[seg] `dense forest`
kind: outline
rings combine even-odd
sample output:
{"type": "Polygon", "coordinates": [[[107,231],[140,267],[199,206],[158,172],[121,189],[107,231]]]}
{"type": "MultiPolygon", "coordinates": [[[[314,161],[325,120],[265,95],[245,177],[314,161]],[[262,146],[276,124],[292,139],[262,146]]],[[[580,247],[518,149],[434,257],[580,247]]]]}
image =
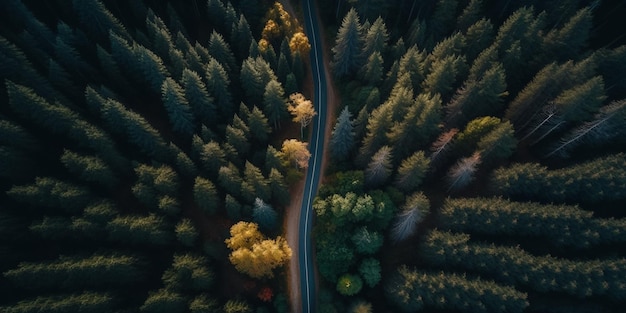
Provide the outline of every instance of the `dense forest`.
{"type": "MultiPolygon", "coordinates": [[[[334,115],[326,175],[313,207],[316,216],[314,233],[319,291],[316,312],[619,312],[626,304],[626,96],[626,39],[621,32],[626,5],[610,1],[566,0],[535,1],[453,0],[423,1],[343,0],[318,2],[338,104],[334,115]]],[[[238,313],[290,311],[284,264],[294,256],[284,237],[283,216],[294,195],[288,191],[301,180],[309,158],[306,128],[316,113],[307,97],[311,87],[307,80],[309,45],[301,20],[300,3],[249,0],[135,1],[103,0],[5,0],[0,15],[0,195],[0,312],[213,312],[238,313]]]]}
{"type": "Polygon", "coordinates": [[[0,112],[0,203],[1,259],[0,264],[0,312],[287,312],[284,271],[279,269],[293,254],[281,235],[283,210],[289,199],[288,185],[302,176],[301,166],[309,155],[298,131],[301,121],[313,114],[311,102],[299,93],[306,73],[302,55],[308,56],[309,44],[298,21],[274,1],[203,1],[181,2],[76,0],[43,2],[12,0],[3,2],[0,42],[1,63],[0,112]]]}
{"type": "Polygon", "coordinates": [[[626,304],[626,215],[623,210],[626,199],[626,75],[626,43],[615,21],[625,12],[624,3],[589,1],[490,1],[486,0],[396,1],[370,1],[320,2],[330,47],[331,65],[341,102],[330,142],[331,165],[313,208],[317,217],[314,235],[320,279],[320,312],[621,312],[626,304]]]}

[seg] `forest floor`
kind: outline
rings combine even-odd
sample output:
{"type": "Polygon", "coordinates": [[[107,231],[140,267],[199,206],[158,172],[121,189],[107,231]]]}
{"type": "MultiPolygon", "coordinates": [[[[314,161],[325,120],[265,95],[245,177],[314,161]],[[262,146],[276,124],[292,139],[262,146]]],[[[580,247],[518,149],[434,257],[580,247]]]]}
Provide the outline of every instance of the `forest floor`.
{"type": "MultiPolygon", "coordinates": [[[[300,280],[298,240],[300,215],[304,188],[304,178],[290,187],[290,203],[286,209],[285,220],[285,235],[288,243],[292,250],[293,255],[289,264],[288,277],[288,285],[291,308],[292,313],[300,311],[302,306],[301,301],[302,299],[300,287],[300,280]]],[[[340,99],[335,89],[330,66],[330,47],[328,47],[325,32],[321,32],[324,55],[324,63],[328,94],[327,99],[327,119],[324,143],[324,151],[328,151],[328,146],[335,118],[336,110],[340,103],[340,99]]],[[[314,92],[313,82],[310,69],[309,58],[304,58],[307,65],[306,75],[303,85],[303,94],[310,99],[314,92]]],[[[297,16],[299,20],[303,20],[302,16],[296,14],[294,8],[289,0],[279,0],[287,12],[292,16],[297,16]]],[[[322,170],[320,183],[324,183],[324,172],[328,162],[328,153],[325,153],[322,160],[322,170]]]]}

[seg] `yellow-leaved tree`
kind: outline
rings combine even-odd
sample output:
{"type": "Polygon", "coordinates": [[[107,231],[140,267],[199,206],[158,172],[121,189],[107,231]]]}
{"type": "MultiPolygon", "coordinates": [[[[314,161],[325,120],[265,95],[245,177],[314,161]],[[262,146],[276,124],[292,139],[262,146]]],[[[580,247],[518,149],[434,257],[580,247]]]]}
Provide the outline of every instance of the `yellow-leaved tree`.
{"type": "Polygon", "coordinates": [[[303,136],[302,132],[305,127],[311,122],[313,118],[317,113],[314,108],[312,102],[304,97],[301,93],[294,93],[289,96],[290,101],[290,105],[288,107],[289,112],[293,115],[293,121],[301,124],[301,137],[303,136]]]}
{"type": "Polygon", "coordinates": [[[242,221],[232,226],[230,230],[231,237],[224,241],[232,251],[228,258],[237,270],[254,278],[269,278],[273,277],[273,269],[277,268],[287,263],[292,256],[292,252],[285,239],[279,236],[275,239],[269,239],[264,237],[259,230],[257,223],[245,222],[242,221]]]}
{"type": "Polygon", "coordinates": [[[281,150],[281,156],[284,162],[291,164],[294,164],[296,168],[307,168],[309,159],[311,155],[309,151],[305,142],[302,142],[295,139],[288,139],[283,142],[281,150]]]}

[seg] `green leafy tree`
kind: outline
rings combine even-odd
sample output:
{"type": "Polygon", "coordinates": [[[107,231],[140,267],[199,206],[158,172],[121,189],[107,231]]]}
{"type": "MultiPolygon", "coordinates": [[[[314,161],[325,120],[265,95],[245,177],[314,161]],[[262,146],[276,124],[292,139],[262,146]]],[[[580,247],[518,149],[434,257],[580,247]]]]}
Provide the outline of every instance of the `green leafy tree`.
{"type": "Polygon", "coordinates": [[[369,258],[362,260],[359,266],[359,273],[365,282],[366,286],[372,287],[376,286],[381,280],[381,267],[380,262],[376,259],[372,258],[369,258]]]}
{"type": "Polygon", "coordinates": [[[351,238],[352,243],[356,246],[356,251],[362,254],[373,254],[377,252],[381,247],[383,243],[383,236],[379,233],[375,231],[370,231],[366,226],[362,226],[355,231],[351,238]]]}
{"type": "Polygon", "coordinates": [[[339,77],[355,74],[361,66],[362,60],[361,54],[362,54],[364,44],[362,34],[362,27],[356,9],[351,9],[346,15],[338,32],[335,45],[332,49],[333,55],[333,66],[335,74],[339,77]]]}
{"type": "Polygon", "coordinates": [[[359,276],[355,275],[348,274],[344,274],[338,279],[336,288],[339,293],[346,296],[351,296],[356,294],[360,292],[362,288],[363,284],[362,280],[359,276]]]}

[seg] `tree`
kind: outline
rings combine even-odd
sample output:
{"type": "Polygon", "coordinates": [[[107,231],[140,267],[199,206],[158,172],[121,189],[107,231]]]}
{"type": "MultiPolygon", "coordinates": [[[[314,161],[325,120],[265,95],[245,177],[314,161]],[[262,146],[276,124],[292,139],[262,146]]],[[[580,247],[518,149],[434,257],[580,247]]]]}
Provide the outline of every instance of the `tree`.
{"type": "Polygon", "coordinates": [[[273,277],[273,269],[286,263],[291,257],[291,250],[287,244],[286,240],[279,236],[275,240],[269,239],[265,239],[258,229],[258,225],[254,223],[240,222],[231,227],[230,234],[232,236],[224,241],[233,252],[228,256],[232,264],[241,272],[249,275],[254,278],[273,277]]]}
{"type": "Polygon", "coordinates": [[[356,10],[353,7],[346,15],[338,32],[335,45],[332,49],[333,55],[333,66],[335,74],[340,77],[354,74],[361,66],[361,55],[363,51],[362,27],[356,10]]]}
{"type": "Polygon", "coordinates": [[[280,128],[280,121],[287,116],[287,105],[284,96],[284,90],[281,84],[276,80],[272,79],[265,87],[265,90],[263,96],[263,111],[268,119],[270,123],[272,123],[275,129],[280,128]]]}
{"type": "Polygon", "coordinates": [[[191,70],[185,68],[182,73],[182,83],[184,88],[185,98],[192,109],[195,116],[205,125],[213,125],[217,120],[215,103],[213,98],[209,94],[206,86],[198,74],[191,70]]]}
{"type": "Polygon", "coordinates": [[[371,55],[377,52],[381,55],[387,52],[386,50],[389,38],[389,34],[383,19],[379,16],[369,28],[365,35],[363,51],[363,56],[366,57],[371,55]]]}
{"type": "Polygon", "coordinates": [[[499,118],[488,116],[480,117],[473,120],[468,123],[463,131],[456,136],[455,144],[456,150],[460,151],[462,155],[468,155],[477,149],[477,145],[480,140],[495,129],[501,124],[501,120],[499,118]]]}
{"type": "MultiPolygon", "coordinates": [[[[230,47],[226,42],[221,34],[213,30],[210,36],[208,44],[208,50],[211,56],[215,58],[218,62],[222,64],[227,72],[231,73],[237,70],[235,58],[230,47]]],[[[223,15],[220,19],[224,19],[223,15]]],[[[229,24],[228,27],[233,24],[229,24]]]]}
{"type": "Polygon", "coordinates": [[[208,93],[214,97],[217,110],[219,114],[219,120],[230,120],[234,112],[233,108],[232,97],[229,88],[230,81],[227,72],[222,65],[215,58],[210,58],[206,68],[206,82],[208,93]]]}
{"type": "Polygon", "coordinates": [[[593,15],[590,7],[584,7],[578,11],[575,15],[571,17],[569,21],[559,29],[555,28],[548,32],[543,39],[544,48],[542,50],[549,54],[552,58],[558,61],[565,61],[569,59],[577,59],[581,51],[586,45],[589,38],[593,23],[593,15]]]}
{"type": "Polygon", "coordinates": [[[191,254],[175,254],[173,260],[172,265],[163,272],[162,280],[167,289],[173,290],[178,292],[201,291],[205,290],[211,287],[214,279],[214,274],[209,267],[208,260],[204,257],[198,256],[191,254]]]}
{"type": "Polygon", "coordinates": [[[240,80],[245,93],[249,101],[257,101],[263,97],[266,86],[271,81],[277,81],[278,79],[269,63],[261,56],[254,57],[256,58],[250,57],[243,61],[240,76],[240,80]]]}
{"type": "Polygon", "coordinates": [[[356,246],[356,251],[362,254],[373,254],[377,252],[381,247],[383,243],[383,236],[379,233],[375,231],[370,231],[366,226],[362,226],[355,231],[351,238],[352,243],[356,246]]]}
{"type": "Polygon", "coordinates": [[[466,31],[469,27],[478,21],[483,15],[483,0],[471,0],[463,10],[461,14],[457,18],[457,26],[456,28],[462,31],[466,31]]]}
{"type": "Polygon", "coordinates": [[[363,284],[362,280],[359,276],[355,275],[348,274],[344,274],[338,279],[336,287],[337,291],[341,294],[347,296],[351,296],[356,294],[360,292],[362,288],[363,284]]]}
{"type": "Polygon", "coordinates": [[[359,272],[361,276],[364,280],[367,286],[372,288],[380,282],[381,278],[381,267],[380,262],[376,259],[372,258],[368,258],[363,260],[359,266],[359,272]]]}
{"type": "Polygon", "coordinates": [[[197,176],[195,179],[193,190],[194,200],[197,205],[201,208],[201,210],[207,214],[215,214],[219,205],[218,196],[217,191],[214,184],[209,180],[205,178],[197,176]]]}
{"type": "Polygon", "coordinates": [[[336,121],[331,137],[330,146],[330,151],[335,160],[339,161],[343,161],[347,159],[354,146],[355,140],[355,135],[353,123],[351,119],[351,114],[348,107],[344,107],[336,121]]]}
{"type": "Polygon", "coordinates": [[[223,312],[226,313],[251,313],[253,312],[252,308],[248,303],[244,301],[234,300],[229,300],[224,304],[223,308],[223,312]]]}
{"type": "Polygon", "coordinates": [[[414,234],[417,229],[418,224],[424,219],[424,217],[430,213],[430,204],[428,199],[422,192],[416,192],[406,199],[404,206],[403,204],[402,212],[398,213],[392,229],[391,230],[391,238],[396,242],[402,241],[414,234]]]}
{"type": "Polygon", "coordinates": [[[397,171],[397,175],[394,184],[396,187],[405,192],[413,192],[421,185],[422,181],[429,169],[431,160],[426,157],[423,151],[418,151],[402,161],[397,171]]]}
{"type": "Polygon", "coordinates": [[[257,197],[255,200],[253,208],[253,221],[258,224],[263,231],[270,232],[275,230],[277,226],[278,222],[278,215],[274,209],[270,205],[266,203],[261,199],[257,197]]]}
{"type": "Polygon", "coordinates": [[[311,47],[307,36],[301,31],[297,31],[299,32],[294,33],[289,42],[289,47],[292,53],[298,52],[301,55],[308,55],[311,47]]]}
{"type": "Polygon", "coordinates": [[[249,48],[251,43],[254,39],[251,31],[250,26],[244,14],[240,14],[239,18],[236,24],[233,25],[231,32],[231,39],[230,41],[231,45],[234,49],[235,54],[239,60],[244,58],[248,56],[249,48]]]}
{"type": "Polygon", "coordinates": [[[121,216],[114,219],[108,223],[107,228],[109,232],[109,239],[114,242],[127,243],[138,245],[144,245],[148,244],[152,245],[163,246],[170,244],[173,239],[172,232],[168,228],[164,219],[153,214],[146,216],[121,216]]]}
{"type": "Polygon", "coordinates": [[[449,187],[448,191],[459,190],[465,187],[471,183],[474,179],[474,174],[477,170],[477,166],[481,163],[481,156],[479,153],[475,153],[470,157],[462,158],[453,166],[452,166],[448,172],[447,179],[449,187]]]}
{"type": "Polygon", "coordinates": [[[191,313],[206,313],[219,311],[219,306],[217,300],[210,298],[205,294],[201,294],[192,300],[189,305],[189,309],[191,313]]]}
{"type": "Polygon", "coordinates": [[[268,137],[271,132],[271,128],[269,126],[269,121],[263,113],[257,106],[253,106],[252,110],[250,112],[247,116],[247,122],[251,136],[257,140],[259,144],[264,145],[266,144],[268,137]]]}
{"type": "Polygon", "coordinates": [[[187,302],[185,298],[181,294],[163,287],[155,292],[150,292],[147,298],[143,304],[139,309],[140,312],[144,313],[164,313],[168,312],[175,313],[181,313],[185,311],[187,302]]]}
{"type": "Polygon", "coordinates": [[[46,313],[69,312],[101,312],[114,310],[116,300],[111,294],[91,292],[86,291],[81,293],[49,296],[39,296],[33,299],[27,299],[11,306],[2,307],[3,312],[8,313],[46,313]]]}
{"type": "Polygon", "coordinates": [[[5,193],[17,201],[40,207],[56,209],[60,209],[66,212],[73,213],[77,212],[89,204],[94,198],[90,191],[84,187],[75,185],[49,177],[42,178],[38,177],[33,184],[23,185],[18,185],[14,186],[5,193]]]}
{"type": "Polygon", "coordinates": [[[110,32],[115,33],[126,38],[130,38],[130,35],[116,17],[109,11],[106,8],[102,2],[98,0],[90,0],[86,1],[78,0],[74,0],[72,3],[73,8],[76,12],[82,25],[87,29],[96,40],[102,40],[108,36],[110,32]]]}
{"type": "Polygon", "coordinates": [[[391,175],[392,169],[392,149],[388,146],[383,146],[373,155],[371,160],[365,170],[365,180],[367,184],[371,187],[376,187],[384,184],[391,175]]]}
{"type": "Polygon", "coordinates": [[[289,96],[290,101],[290,105],[288,107],[289,112],[293,115],[293,121],[301,124],[301,137],[303,137],[303,129],[309,125],[313,118],[317,113],[314,108],[312,102],[304,97],[301,93],[294,93],[289,96]]]}
{"type": "Polygon", "coordinates": [[[192,221],[184,217],[175,227],[175,231],[177,239],[184,245],[192,248],[198,238],[198,233],[193,224],[192,221]]]}
{"type": "Polygon", "coordinates": [[[190,136],[194,130],[194,118],[182,88],[174,79],[169,77],[165,79],[161,88],[162,99],[169,116],[170,122],[172,125],[174,131],[190,136]]]}
{"type": "Polygon", "coordinates": [[[517,145],[517,140],[514,135],[514,130],[510,122],[506,121],[499,125],[479,141],[477,146],[481,155],[481,159],[486,162],[490,162],[509,158],[513,153],[517,145]]]}
{"type": "Polygon", "coordinates": [[[110,190],[117,184],[118,180],[113,172],[103,160],[94,156],[83,156],[65,149],[63,154],[61,157],[61,161],[68,170],[78,178],[87,182],[94,182],[100,184],[110,190]]]}
{"type": "Polygon", "coordinates": [[[366,83],[370,85],[375,86],[379,85],[382,80],[383,76],[383,71],[384,61],[382,56],[380,52],[374,51],[373,53],[367,56],[367,62],[364,64],[359,73],[359,78],[366,83]]]}
{"type": "Polygon", "coordinates": [[[289,164],[293,164],[297,168],[307,168],[309,159],[311,155],[307,147],[307,144],[299,141],[295,139],[289,139],[284,141],[281,150],[281,157],[285,163],[289,164]]]}
{"type": "Polygon", "coordinates": [[[431,36],[437,41],[441,38],[449,33],[454,23],[456,15],[458,4],[458,0],[445,0],[437,2],[435,9],[430,19],[428,24],[429,30],[433,34],[431,36]]]}
{"type": "MultiPolygon", "coordinates": [[[[467,45],[466,49],[464,51],[468,61],[474,60],[478,56],[480,52],[485,50],[493,43],[495,35],[494,32],[494,27],[490,20],[483,17],[470,26],[465,33],[466,42],[472,43],[471,45],[467,45]]],[[[494,50],[497,50],[497,46],[493,45],[494,50]]]]}
{"type": "Polygon", "coordinates": [[[218,179],[219,185],[232,195],[237,197],[241,196],[242,179],[240,175],[239,169],[233,164],[229,162],[228,166],[222,166],[219,168],[218,179]]]}
{"type": "Polygon", "coordinates": [[[224,151],[216,141],[210,141],[202,146],[202,148],[199,152],[200,164],[203,169],[209,173],[209,177],[216,178],[221,167],[227,165],[226,156],[224,151]]]}

